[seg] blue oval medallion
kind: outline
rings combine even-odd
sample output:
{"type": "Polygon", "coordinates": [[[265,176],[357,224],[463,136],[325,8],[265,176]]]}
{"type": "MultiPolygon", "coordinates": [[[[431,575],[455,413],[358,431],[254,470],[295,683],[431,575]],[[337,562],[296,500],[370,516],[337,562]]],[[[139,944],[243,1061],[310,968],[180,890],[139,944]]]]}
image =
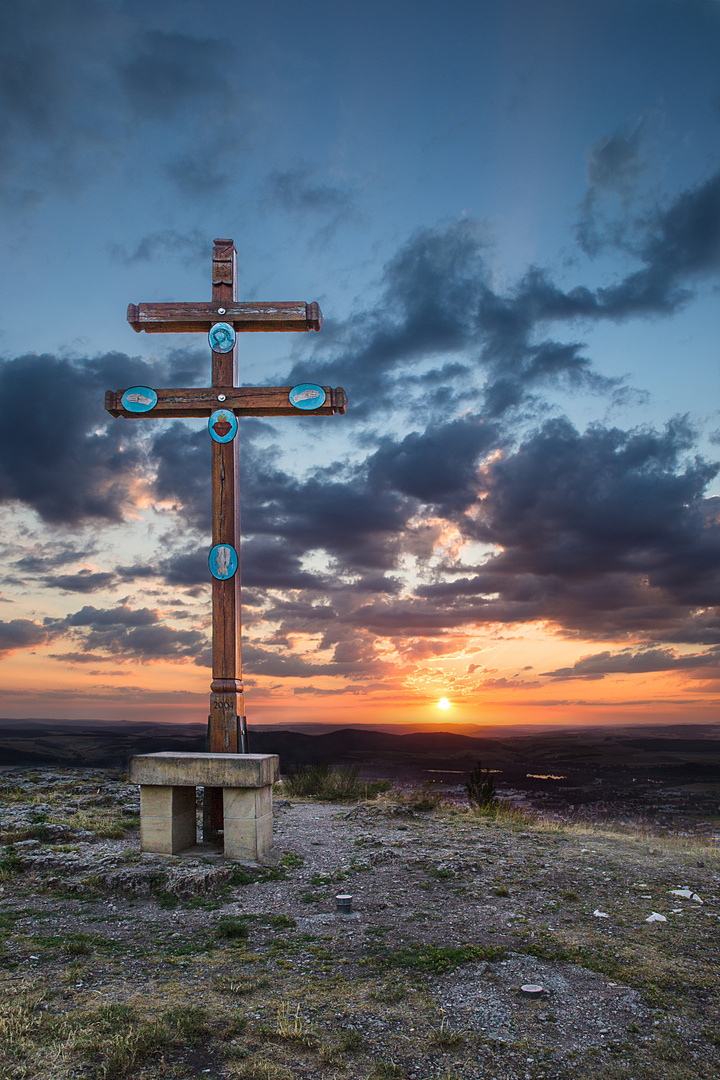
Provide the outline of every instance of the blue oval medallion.
{"type": "Polygon", "coordinates": [[[316,384],[305,383],[296,386],[289,392],[289,401],[296,408],[307,411],[317,409],[324,405],[326,398],[326,394],[324,389],[316,384]]]}
{"type": "Polygon", "coordinates": [[[211,549],[208,559],[209,568],[212,575],[219,580],[226,580],[232,577],[236,572],[238,568],[238,558],[236,550],[230,544],[218,544],[211,549]]]}
{"type": "Polygon", "coordinates": [[[237,419],[231,411],[227,409],[221,409],[216,411],[209,417],[208,424],[208,429],[213,440],[219,443],[230,443],[236,434],[238,429],[238,423],[237,419]]]}
{"type": "Polygon", "coordinates": [[[236,334],[233,326],[225,322],[218,322],[211,327],[208,336],[209,345],[214,352],[225,353],[231,352],[235,344],[236,334]]]}
{"type": "Polygon", "coordinates": [[[127,411],[135,413],[145,413],[150,411],[156,406],[158,399],[157,394],[153,389],[142,386],[135,386],[125,390],[121,398],[122,405],[127,411]]]}

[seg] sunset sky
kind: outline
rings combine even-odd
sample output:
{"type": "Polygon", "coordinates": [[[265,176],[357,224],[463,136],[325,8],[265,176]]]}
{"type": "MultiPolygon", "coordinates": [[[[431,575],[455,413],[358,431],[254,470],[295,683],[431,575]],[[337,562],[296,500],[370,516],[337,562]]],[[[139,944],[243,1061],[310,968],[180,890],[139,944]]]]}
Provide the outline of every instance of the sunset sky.
{"type": "Polygon", "coordinates": [[[209,300],[212,239],[235,239],[243,300],[318,300],[326,319],[321,333],[245,335],[240,348],[242,385],[343,385],[351,402],[346,416],[240,420],[245,683],[248,724],[395,723],[417,727],[717,720],[720,683],[720,3],[715,0],[346,0],[263,0],[7,0],[0,9],[0,409],[0,716],[205,721],[208,712],[210,443],[205,421],[114,420],[104,412],[105,389],[208,385],[211,357],[203,335],[136,335],[124,319],[128,302],[209,300]]]}

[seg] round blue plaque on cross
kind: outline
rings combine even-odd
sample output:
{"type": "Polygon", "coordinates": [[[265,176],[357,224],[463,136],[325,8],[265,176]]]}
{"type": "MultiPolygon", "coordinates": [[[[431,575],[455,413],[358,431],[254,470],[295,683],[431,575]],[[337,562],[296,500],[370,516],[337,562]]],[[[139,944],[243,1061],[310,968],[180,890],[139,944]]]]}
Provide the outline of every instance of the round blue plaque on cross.
{"type": "Polygon", "coordinates": [[[324,405],[326,398],[326,392],[322,387],[316,384],[305,383],[296,386],[289,392],[289,401],[296,408],[306,411],[317,409],[324,405]]]}
{"type": "Polygon", "coordinates": [[[213,440],[219,443],[230,443],[236,434],[238,429],[238,422],[232,411],[225,409],[219,409],[210,416],[208,422],[208,429],[213,440]]]}
{"type": "Polygon", "coordinates": [[[238,568],[238,558],[236,550],[230,544],[218,544],[211,549],[208,559],[209,568],[212,575],[219,580],[226,580],[232,577],[236,572],[238,568]]]}
{"type": "Polygon", "coordinates": [[[157,394],[153,389],[142,386],[136,386],[127,389],[123,392],[121,399],[122,406],[128,411],[134,413],[145,413],[150,411],[156,406],[158,399],[157,394]]]}
{"type": "Polygon", "coordinates": [[[214,352],[225,353],[231,352],[235,344],[236,334],[233,326],[225,322],[218,322],[213,325],[210,330],[208,336],[209,345],[214,352]]]}

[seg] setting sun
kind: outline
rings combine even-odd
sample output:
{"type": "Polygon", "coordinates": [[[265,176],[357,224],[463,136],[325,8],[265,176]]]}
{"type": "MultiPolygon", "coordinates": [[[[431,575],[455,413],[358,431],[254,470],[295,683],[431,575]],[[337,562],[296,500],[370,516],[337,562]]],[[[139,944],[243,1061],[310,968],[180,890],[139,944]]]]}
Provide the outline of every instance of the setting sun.
{"type": "Polygon", "coordinates": [[[443,697],[438,701],[437,707],[442,710],[447,710],[451,708],[451,704],[447,698],[443,697]]]}

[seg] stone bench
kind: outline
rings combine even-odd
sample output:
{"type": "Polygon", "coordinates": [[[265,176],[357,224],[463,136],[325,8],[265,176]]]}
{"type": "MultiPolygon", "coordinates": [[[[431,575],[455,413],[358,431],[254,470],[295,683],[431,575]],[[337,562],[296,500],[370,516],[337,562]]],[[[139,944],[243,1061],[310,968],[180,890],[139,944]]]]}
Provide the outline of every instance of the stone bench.
{"type": "Polygon", "coordinates": [[[278,755],[256,754],[243,755],[205,753],[161,752],[133,757],[130,763],[130,781],[140,785],[141,801],[141,847],[142,851],[174,855],[196,845],[196,787],[222,789],[223,815],[223,853],[226,858],[244,861],[259,861],[270,852],[272,845],[272,785],[279,776],[279,759],[278,755]]]}

